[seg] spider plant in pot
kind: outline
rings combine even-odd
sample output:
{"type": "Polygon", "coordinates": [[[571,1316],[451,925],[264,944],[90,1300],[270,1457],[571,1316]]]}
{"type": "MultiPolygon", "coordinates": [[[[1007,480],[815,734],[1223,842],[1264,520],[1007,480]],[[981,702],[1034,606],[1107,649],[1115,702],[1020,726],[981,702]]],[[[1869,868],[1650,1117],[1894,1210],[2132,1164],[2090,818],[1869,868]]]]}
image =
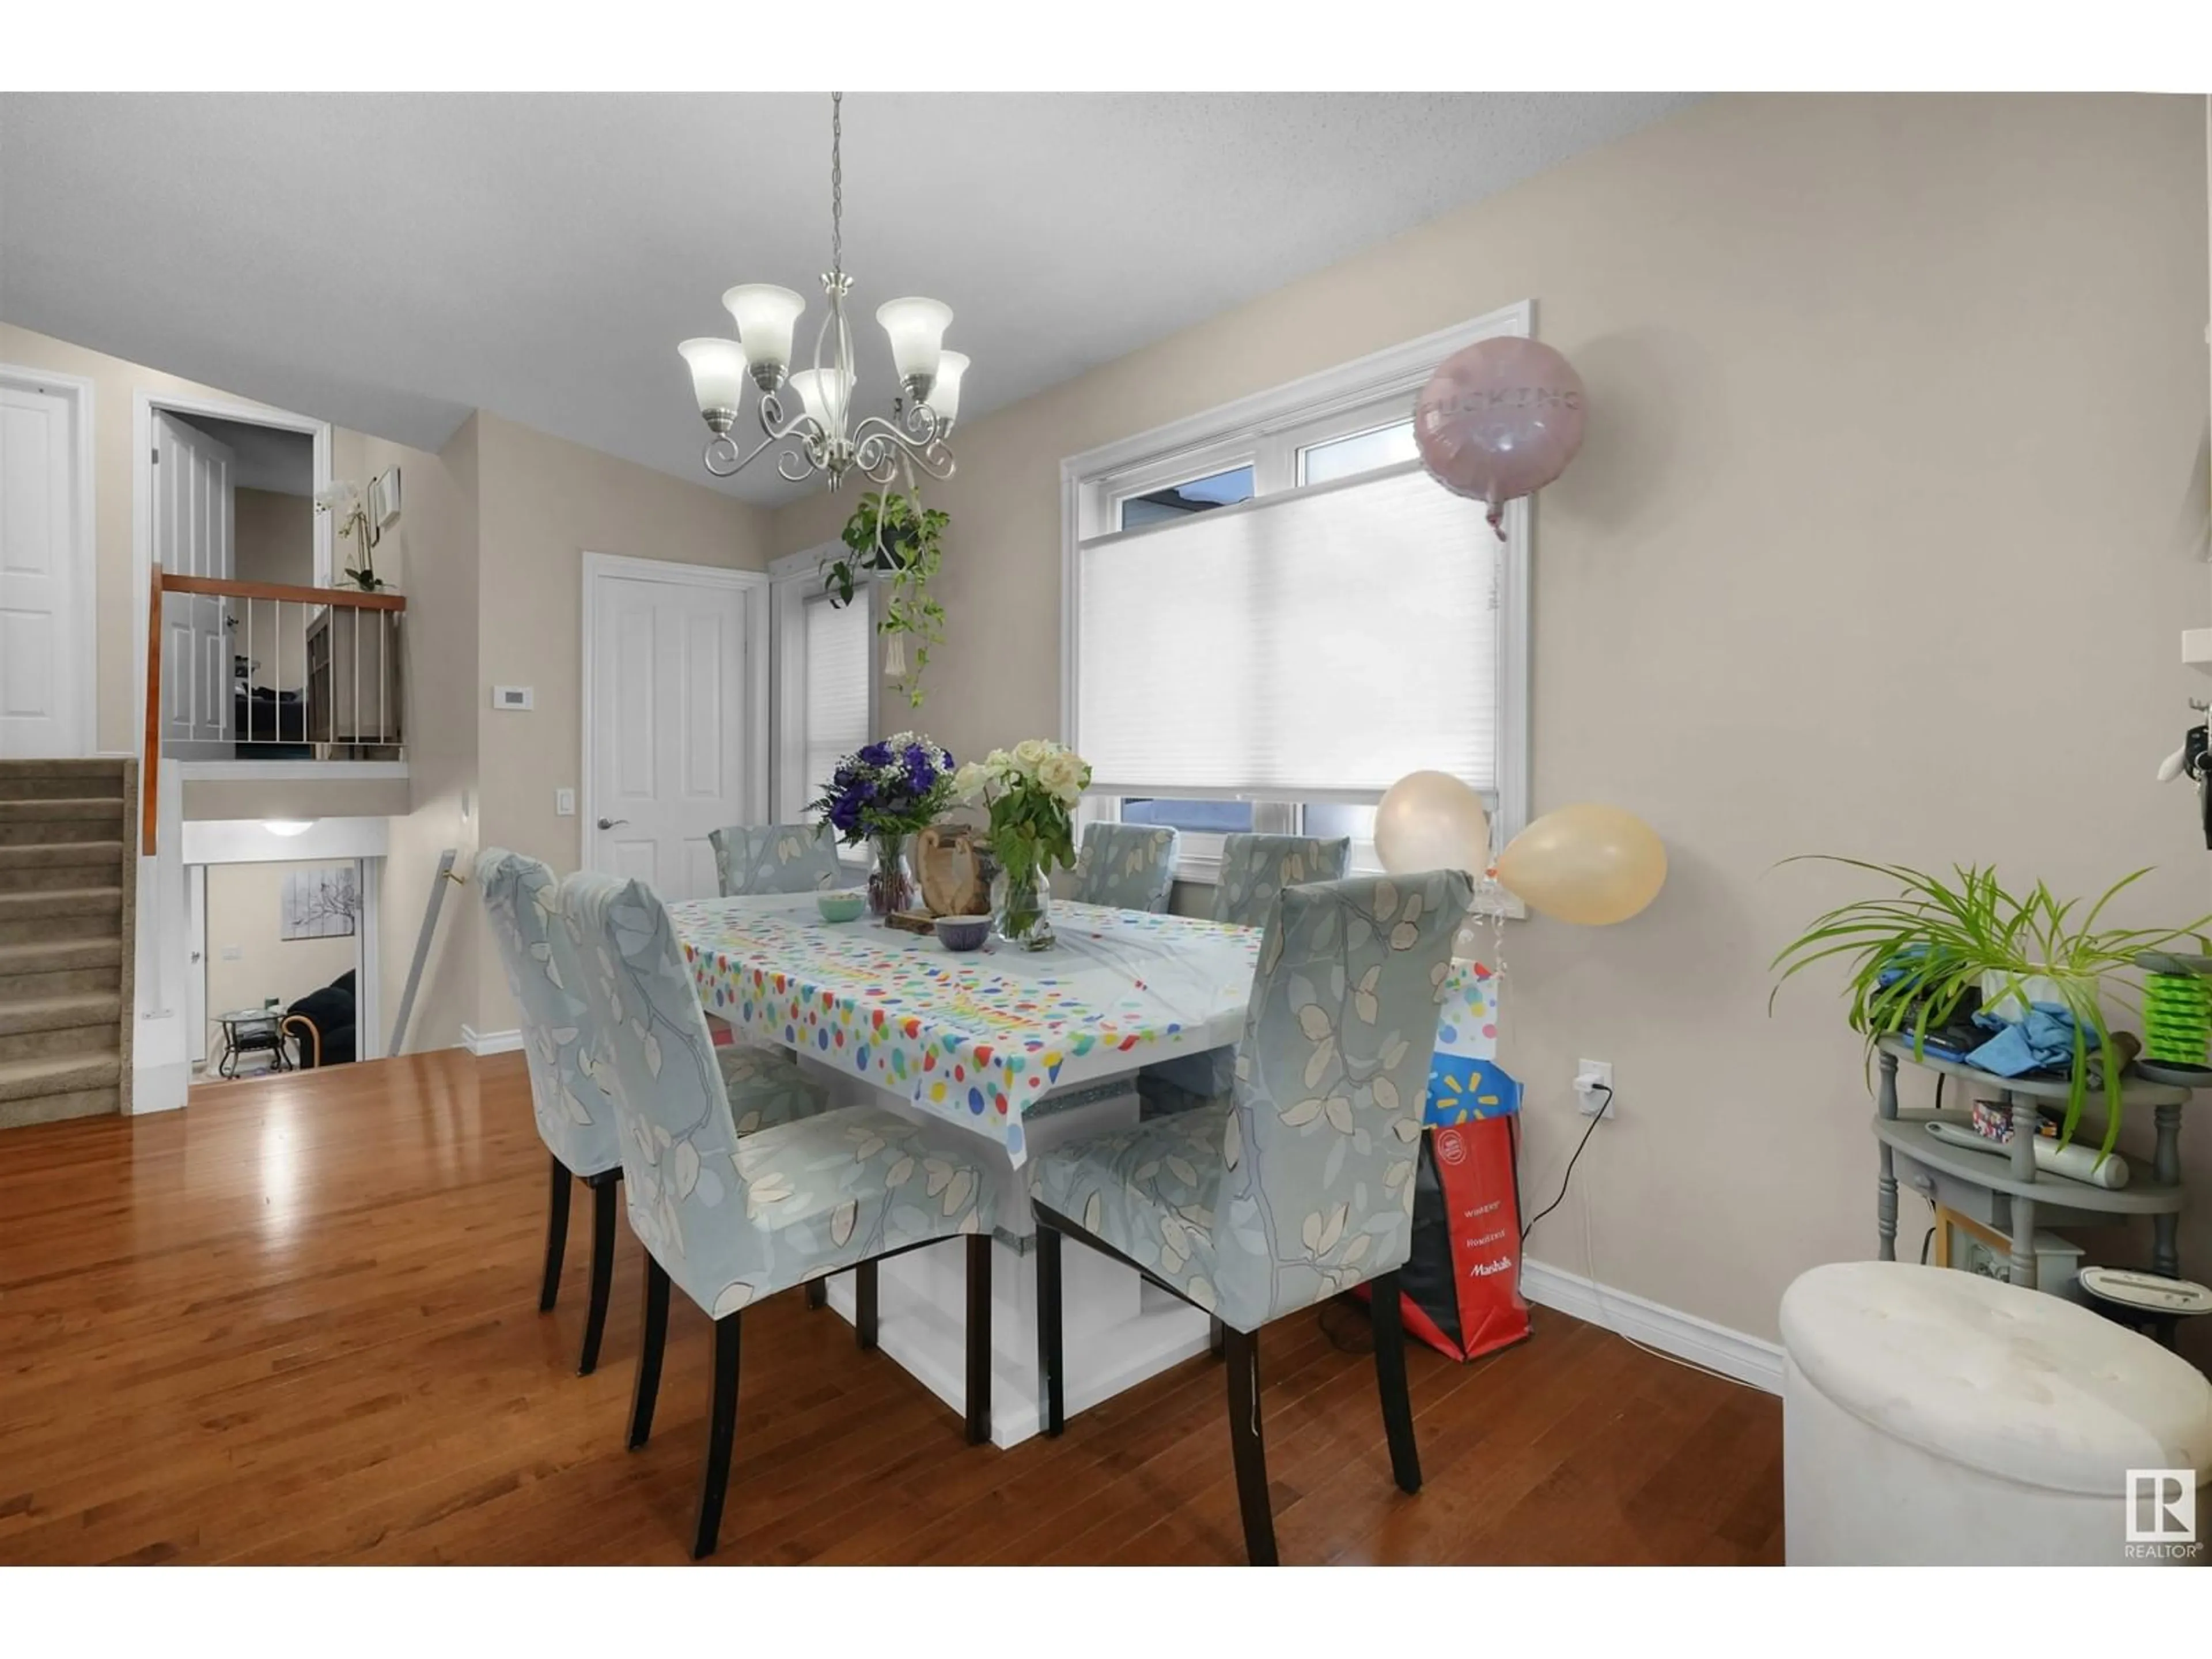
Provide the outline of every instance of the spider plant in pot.
{"type": "Polygon", "coordinates": [[[865,493],[840,534],[849,555],[823,564],[823,586],[836,608],[852,604],[857,591],[873,578],[887,578],[883,612],[876,630],[888,637],[885,676],[899,681],[911,707],[921,708],[924,696],[921,681],[933,647],[942,642],[945,610],[929,590],[941,567],[941,538],[950,518],[943,510],[922,508],[917,493],[885,490],[865,493]],[[906,644],[909,635],[914,642],[911,667],[908,666],[906,644]]]}
{"type": "MultiPolygon", "coordinates": [[[[2172,930],[2100,927],[2106,908],[2149,870],[2138,870],[2112,884],[2092,902],[2058,899],[2041,880],[2017,895],[2003,886],[1994,866],[1954,866],[1949,878],[1899,866],[1826,855],[1806,857],[1863,871],[1898,887],[1896,896],[1856,900],[1820,915],[1772,960],[1778,975],[1769,1004],[1790,978],[1820,962],[1841,957],[1848,969],[1849,1023],[1866,1037],[1869,1070],[1879,1043],[1887,1037],[1909,1041],[1916,1059],[1923,1054],[1926,1034],[1957,1016],[1972,992],[1990,1012],[2011,1020],[2024,1017],[2032,1003],[2057,1006],[2071,1018],[2070,1086],[2060,1141],[2071,1142],[2089,1091],[2089,1057],[2108,1045],[2112,1030],[2108,1003],[2141,1005],[2142,982],[2135,956],[2202,939],[2212,915],[2172,930]]],[[[2112,1151],[2121,1122],[2120,1066],[2102,1066],[2106,1119],[2100,1153],[2112,1151]]]]}

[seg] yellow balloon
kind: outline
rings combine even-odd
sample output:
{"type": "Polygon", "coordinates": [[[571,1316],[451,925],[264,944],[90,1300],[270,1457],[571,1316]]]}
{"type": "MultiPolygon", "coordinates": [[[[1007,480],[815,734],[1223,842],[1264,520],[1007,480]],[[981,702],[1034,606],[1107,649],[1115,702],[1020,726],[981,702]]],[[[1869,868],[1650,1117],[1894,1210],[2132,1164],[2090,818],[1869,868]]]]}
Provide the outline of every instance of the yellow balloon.
{"type": "Polygon", "coordinates": [[[1491,848],[1489,822],[1480,795],[1461,779],[1437,770],[1418,770],[1401,779],[1384,794],[1376,811],[1373,834],[1379,858],[1385,870],[1395,874],[1454,868],[1480,876],[1488,868],[1491,848]]]}
{"type": "Polygon", "coordinates": [[[1583,925],[1607,925],[1629,920],[1647,907],[1660,891],[1667,872],[1666,852],[1657,834],[1636,816],[1615,806],[1586,802],[1559,808],[1536,819],[1510,842],[1498,861],[1499,882],[1535,909],[1555,919],[1583,925]]]}

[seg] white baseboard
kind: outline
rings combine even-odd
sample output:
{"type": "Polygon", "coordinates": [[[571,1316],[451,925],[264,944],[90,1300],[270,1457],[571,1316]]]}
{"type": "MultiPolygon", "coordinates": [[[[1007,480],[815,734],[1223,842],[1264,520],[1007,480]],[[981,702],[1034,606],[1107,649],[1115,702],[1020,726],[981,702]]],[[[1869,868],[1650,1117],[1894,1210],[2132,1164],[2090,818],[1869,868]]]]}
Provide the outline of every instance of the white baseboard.
{"type": "Polygon", "coordinates": [[[131,1079],[129,1115],[140,1115],[180,1109],[185,1104],[192,1077],[190,1060],[134,1064],[131,1079]]]}
{"type": "Polygon", "coordinates": [[[471,1054],[478,1057],[519,1051],[523,1048],[523,1036],[518,1029],[479,1032],[464,1024],[460,1029],[463,1045],[471,1054]]]}
{"type": "Polygon", "coordinates": [[[1547,1264],[1526,1260],[1521,1285],[1526,1298],[1614,1332],[1630,1339],[1777,1395],[1782,1389],[1783,1355],[1778,1346],[1547,1264]]]}

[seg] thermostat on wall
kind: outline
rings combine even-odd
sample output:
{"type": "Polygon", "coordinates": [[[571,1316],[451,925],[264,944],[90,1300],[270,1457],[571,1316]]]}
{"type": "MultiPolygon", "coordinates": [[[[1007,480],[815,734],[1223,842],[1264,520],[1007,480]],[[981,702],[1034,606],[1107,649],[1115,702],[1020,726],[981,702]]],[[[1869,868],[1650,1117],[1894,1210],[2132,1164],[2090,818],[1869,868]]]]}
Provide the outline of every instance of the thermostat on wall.
{"type": "Polygon", "coordinates": [[[525,686],[495,686],[492,694],[492,707],[505,710],[527,710],[534,708],[534,688],[525,686]]]}

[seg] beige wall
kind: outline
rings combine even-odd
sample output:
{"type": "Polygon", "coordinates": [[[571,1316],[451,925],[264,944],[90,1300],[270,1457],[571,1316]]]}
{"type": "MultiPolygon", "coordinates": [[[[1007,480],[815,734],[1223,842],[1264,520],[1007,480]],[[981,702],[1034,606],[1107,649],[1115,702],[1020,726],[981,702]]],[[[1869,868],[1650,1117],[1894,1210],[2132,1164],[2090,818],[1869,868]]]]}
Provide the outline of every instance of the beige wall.
{"type": "MultiPolygon", "coordinates": [[[[1537,920],[1509,931],[1504,1058],[1528,1086],[1524,1185],[1532,1208],[1549,1200],[1582,1128],[1567,1083],[1577,1055],[1613,1061],[1620,1102],[1530,1245],[1534,1258],[1767,1338],[1782,1287],[1811,1263],[1873,1254],[1875,1162],[1856,1042],[1843,1026],[1834,975],[1794,984],[1768,1017],[1766,961],[1813,912],[1859,889],[1847,875],[1775,861],[1820,850],[1934,866],[1977,860],[2076,892],[2155,864],[2127,916],[2180,922],[2206,908],[2206,854],[2189,794],[2151,781],[2204,684],[2178,664],[2177,629],[2206,621],[2206,143],[2200,100],[2115,96],[1724,96],[961,430],[956,480],[925,493],[952,514],[941,592],[951,616],[921,723],[962,754],[1057,726],[1060,459],[1525,298],[1536,301],[1538,332],[1576,362],[1592,397],[1587,447],[1535,514],[1533,787],[1535,810],[1595,798],[1643,813],[1669,843],[1672,878],[1656,907],[1630,925],[1589,932],[1537,920]]],[[[850,503],[817,495],[777,515],[774,552],[822,541],[850,503]]],[[[2212,1267],[2212,1203],[2185,1227],[2184,1264],[2212,1267]]],[[[2212,1193],[2212,1133],[2188,1147],[2191,1176],[2212,1193]]],[[[1917,1251],[1924,1219],[1908,1212],[1901,1249],[1917,1251]]]]}
{"type": "Polygon", "coordinates": [[[357,966],[358,937],[285,940],[281,938],[281,898],[285,876],[295,871],[324,868],[337,860],[251,862],[206,866],[206,1005],[209,1018],[207,1053],[211,1064],[222,1051],[218,1013],[260,1006],[274,995],[283,1007],[357,966]],[[230,949],[240,951],[239,960],[225,959],[230,949]]]}
{"type": "MultiPolygon", "coordinates": [[[[362,477],[398,461],[405,466],[404,514],[377,550],[380,569],[387,550],[409,574],[405,696],[411,813],[392,818],[381,900],[380,1002],[386,1021],[396,1019],[441,853],[449,847],[459,852],[458,871],[465,875],[477,848],[477,729],[473,715],[478,684],[479,563],[477,451],[479,417],[471,417],[435,458],[370,438],[362,441],[362,477]]],[[[471,889],[449,888],[403,1048],[410,1052],[457,1045],[464,1025],[476,1025],[477,908],[471,889]]]]}
{"type": "Polygon", "coordinates": [[[239,580],[311,586],[313,580],[314,514],[313,501],[307,496],[241,487],[234,490],[234,574],[239,580]]]}
{"type": "MultiPolygon", "coordinates": [[[[578,784],[580,759],[580,593],[583,551],[754,570],[765,567],[769,514],[708,487],[647,469],[485,413],[477,416],[481,497],[482,593],[481,659],[475,699],[481,757],[482,842],[526,853],[564,872],[577,868],[581,848],[578,818],[556,816],[555,792],[578,784]],[[489,708],[494,684],[533,687],[536,707],[528,712],[501,712],[489,708]]],[[[515,1018],[502,970],[487,944],[477,963],[484,1029],[509,1029],[515,1018]]]]}
{"type": "Polygon", "coordinates": [[[411,809],[410,779],[405,777],[338,778],[324,777],[185,780],[182,787],[182,816],[186,821],[283,818],[388,817],[406,815],[411,809]]]}

